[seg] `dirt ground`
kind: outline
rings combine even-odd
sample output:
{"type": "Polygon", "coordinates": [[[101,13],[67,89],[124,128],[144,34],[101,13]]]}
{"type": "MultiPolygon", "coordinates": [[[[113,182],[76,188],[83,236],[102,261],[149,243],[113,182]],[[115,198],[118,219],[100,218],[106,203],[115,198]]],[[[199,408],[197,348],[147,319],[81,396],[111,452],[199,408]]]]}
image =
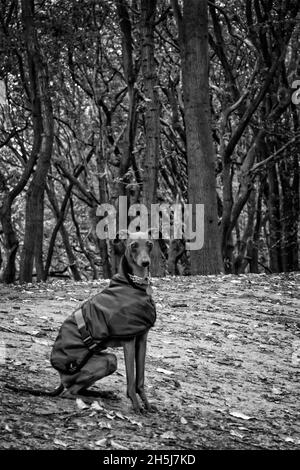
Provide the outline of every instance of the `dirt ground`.
{"type": "Polygon", "coordinates": [[[299,391],[300,357],[299,274],[281,275],[267,275],[172,277],[153,280],[155,301],[157,306],[157,324],[150,332],[146,369],[146,382],[149,399],[158,407],[158,413],[135,415],[125,394],[125,376],[122,350],[116,350],[119,367],[117,372],[97,383],[104,397],[87,405],[84,401],[32,396],[25,392],[15,392],[5,389],[6,382],[51,389],[58,385],[58,375],[50,366],[49,359],[51,347],[63,319],[83,301],[107,285],[107,281],[79,282],[54,281],[44,284],[21,286],[0,286],[0,390],[1,396],[0,449],[153,449],[157,450],[234,449],[300,449],[299,391]]]}

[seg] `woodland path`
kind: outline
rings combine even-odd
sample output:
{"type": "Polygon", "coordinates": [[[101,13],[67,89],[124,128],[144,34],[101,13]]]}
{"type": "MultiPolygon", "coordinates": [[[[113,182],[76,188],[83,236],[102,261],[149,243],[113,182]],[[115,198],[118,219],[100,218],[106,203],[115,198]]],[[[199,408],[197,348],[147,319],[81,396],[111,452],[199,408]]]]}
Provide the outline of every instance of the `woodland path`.
{"type": "Polygon", "coordinates": [[[156,414],[134,415],[125,394],[125,380],[124,363],[121,350],[116,350],[119,367],[118,372],[96,384],[106,393],[102,399],[84,407],[84,403],[65,399],[36,397],[3,389],[7,381],[44,388],[51,388],[57,385],[58,376],[49,363],[50,350],[62,321],[81,302],[107,285],[106,281],[81,282],[59,281],[23,286],[0,286],[0,394],[0,449],[226,449],[300,449],[299,381],[300,375],[300,298],[299,294],[300,274],[278,275],[203,276],[154,279],[154,296],[157,306],[157,322],[149,337],[146,371],[146,382],[149,398],[159,407],[156,414]]]}

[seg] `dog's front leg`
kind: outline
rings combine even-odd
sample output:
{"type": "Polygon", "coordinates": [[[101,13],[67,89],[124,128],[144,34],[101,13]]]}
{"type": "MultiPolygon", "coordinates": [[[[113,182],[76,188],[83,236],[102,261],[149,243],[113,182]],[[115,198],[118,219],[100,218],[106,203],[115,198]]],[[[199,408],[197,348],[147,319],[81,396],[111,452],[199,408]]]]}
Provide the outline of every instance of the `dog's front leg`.
{"type": "Polygon", "coordinates": [[[141,410],[137,397],[136,392],[136,386],[134,374],[135,348],[136,337],[131,340],[125,342],[123,346],[124,348],[124,354],[126,371],[127,385],[127,395],[130,399],[132,403],[135,412],[140,412],[141,410]]]}
{"type": "Polygon", "coordinates": [[[144,385],[145,373],[145,360],[146,354],[147,338],[148,332],[136,338],[135,352],[136,370],[136,390],[145,406],[146,410],[151,411],[155,411],[156,409],[154,406],[150,404],[145,393],[144,385]]]}

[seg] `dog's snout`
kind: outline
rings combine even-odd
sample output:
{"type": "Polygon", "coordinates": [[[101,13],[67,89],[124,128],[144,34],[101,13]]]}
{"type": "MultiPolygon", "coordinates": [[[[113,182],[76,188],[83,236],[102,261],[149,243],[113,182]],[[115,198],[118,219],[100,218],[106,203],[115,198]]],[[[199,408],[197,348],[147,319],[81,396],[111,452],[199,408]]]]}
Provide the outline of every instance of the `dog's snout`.
{"type": "Polygon", "coordinates": [[[149,260],[146,260],[142,261],[142,266],[144,267],[148,267],[150,265],[150,261],[149,260]]]}

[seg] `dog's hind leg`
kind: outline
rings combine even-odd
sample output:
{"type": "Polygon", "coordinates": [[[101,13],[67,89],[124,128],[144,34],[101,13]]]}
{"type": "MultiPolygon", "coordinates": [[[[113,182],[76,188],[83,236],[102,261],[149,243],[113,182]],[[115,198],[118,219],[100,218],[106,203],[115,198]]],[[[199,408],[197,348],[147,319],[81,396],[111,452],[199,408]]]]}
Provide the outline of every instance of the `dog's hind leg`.
{"type": "Polygon", "coordinates": [[[64,398],[73,398],[81,394],[82,390],[84,395],[88,396],[87,389],[97,381],[113,373],[117,368],[117,360],[115,355],[110,353],[103,352],[93,355],[81,369],[80,371],[72,375],[61,374],[61,380],[65,388],[64,392],[60,395],[64,398]]]}
{"type": "Polygon", "coordinates": [[[134,365],[135,361],[135,345],[136,337],[131,340],[125,342],[123,346],[124,350],[125,365],[126,369],[127,389],[127,397],[131,400],[133,407],[134,411],[140,413],[141,409],[140,405],[139,405],[136,393],[136,384],[134,374],[135,376],[135,369],[134,365]]]}

